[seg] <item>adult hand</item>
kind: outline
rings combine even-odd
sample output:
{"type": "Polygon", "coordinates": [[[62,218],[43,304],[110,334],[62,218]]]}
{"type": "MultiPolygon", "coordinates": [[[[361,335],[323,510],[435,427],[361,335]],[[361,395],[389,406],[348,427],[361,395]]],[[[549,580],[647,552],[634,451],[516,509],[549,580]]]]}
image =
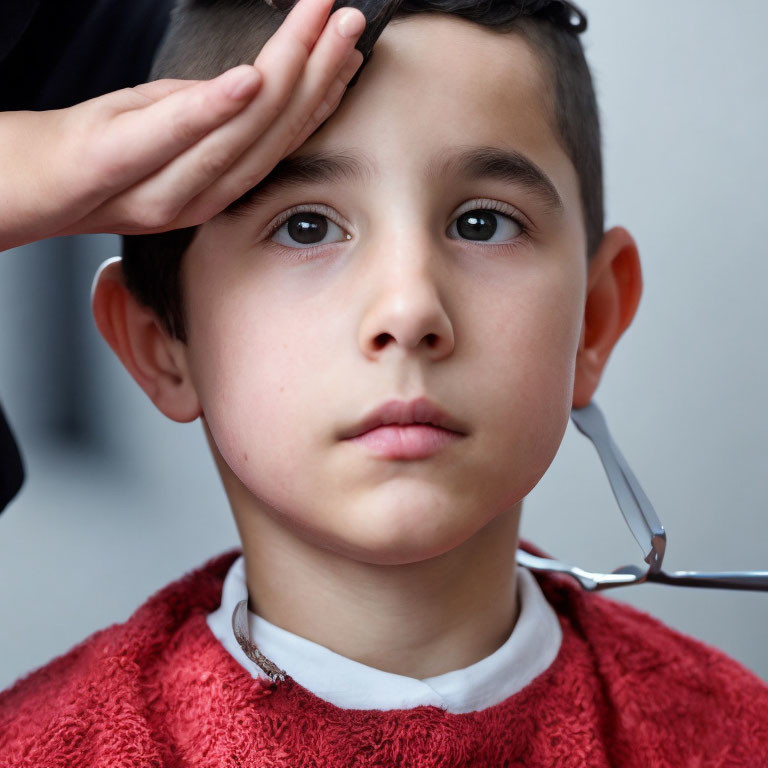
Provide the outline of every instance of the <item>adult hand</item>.
{"type": "Polygon", "coordinates": [[[300,146],[337,107],[349,81],[362,63],[363,55],[353,48],[366,22],[358,9],[342,8],[327,18],[334,0],[299,0],[256,58],[254,65],[240,65],[209,81],[162,80],[111,93],[60,111],[0,113],[0,250],[56,235],[104,232],[124,234],[150,233],[197,225],[216,215],[266,176],[279,161],[300,146]]]}

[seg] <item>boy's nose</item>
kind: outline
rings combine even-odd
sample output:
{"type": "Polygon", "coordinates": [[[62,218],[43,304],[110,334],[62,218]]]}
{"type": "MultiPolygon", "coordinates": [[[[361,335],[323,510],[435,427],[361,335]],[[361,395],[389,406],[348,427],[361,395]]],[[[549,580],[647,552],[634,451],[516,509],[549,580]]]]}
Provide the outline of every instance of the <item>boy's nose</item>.
{"type": "Polygon", "coordinates": [[[410,254],[390,254],[383,256],[389,265],[383,270],[374,270],[364,277],[371,289],[365,292],[366,300],[359,330],[359,346],[366,356],[373,358],[394,347],[400,347],[408,351],[415,350],[435,361],[452,354],[455,342],[453,323],[437,280],[433,274],[435,267],[424,254],[416,255],[411,247],[410,254]]]}

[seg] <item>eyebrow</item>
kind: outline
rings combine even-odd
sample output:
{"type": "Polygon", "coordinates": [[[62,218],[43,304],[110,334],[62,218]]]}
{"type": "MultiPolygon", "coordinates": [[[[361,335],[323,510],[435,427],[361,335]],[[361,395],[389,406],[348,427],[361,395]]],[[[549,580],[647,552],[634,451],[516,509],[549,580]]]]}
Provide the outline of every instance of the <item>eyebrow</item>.
{"type": "MultiPolygon", "coordinates": [[[[427,180],[436,180],[452,175],[470,180],[493,179],[509,184],[521,186],[539,198],[550,214],[564,210],[562,200],[553,182],[537,164],[523,154],[515,150],[489,146],[455,146],[434,155],[426,166],[427,180]]],[[[369,179],[380,172],[375,162],[358,154],[328,151],[288,157],[280,161],[267,176],[227,208],[224,213],[235,216],[242,215],[252,208],[272,199],[284,190],[308,185],[353,182],[369,179]]]]}

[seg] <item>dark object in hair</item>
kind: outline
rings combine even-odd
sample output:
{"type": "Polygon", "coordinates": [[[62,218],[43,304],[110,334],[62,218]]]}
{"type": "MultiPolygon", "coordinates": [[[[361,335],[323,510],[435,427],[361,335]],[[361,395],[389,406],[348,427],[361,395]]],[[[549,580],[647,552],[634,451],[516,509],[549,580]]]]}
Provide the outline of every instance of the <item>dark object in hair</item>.
{"type": "MultiPolygon", "coordinates": [[[[393,15],[401,4],[401,0],[335,0],[330,12],[329,16],[342,7],[354,7],[361,11],[366,19],[366,27],[356,43],[355,48],[363,54],[363,61],[347,87],[353,87],[359,76],[373,52],[373,48],[381,33],[393,15]]],[[[287,14],[296,4],[296,0],[263,0],[268,6],[287,14]]]]}
{"type": "MultiPolygon", "coordinates": [[[[394,21],[419,13],[441,13],[455,15],[502,33],[518,32],[536,51],[551,85],[547,95],[551,103],[553,131],[573,164],[578,177],[586,234],[586,256],[591,259],[602,239],[604,223],[602,157],[599,114],[591,76],[578,34],[587,28],[586,16],[572,3],[564,0],[382,0],[337,0],[333,8],[354,4],[362,10],[368,20],[383,8],[394,21]]],[[[152,78],[209,79],[238,64],[250,63],[284,20],[285,13],[261,0],[179,0],[173,12],[170,28],[156,57],[151,74],[152,78]]],[[[193,240],[196,226],[171,232],[123,237],[123,269],[129,289],[144,304],[155,311],[168,332],[185,342],[184,303],[180,275],[183,254],[193,240]]]]}
{"type": "Polygon", "coordinates": [[[364,56],[362,64],[349,82],[347,87],[354,87],[363,69],[373,53],[374,46],[386,26],[400,5],[400,0],[335,0],[334,4],[331,9],[330,16],[341,7],[354,7],[360,10],[366,18],[366,26],[355,46],[364,56]]]}

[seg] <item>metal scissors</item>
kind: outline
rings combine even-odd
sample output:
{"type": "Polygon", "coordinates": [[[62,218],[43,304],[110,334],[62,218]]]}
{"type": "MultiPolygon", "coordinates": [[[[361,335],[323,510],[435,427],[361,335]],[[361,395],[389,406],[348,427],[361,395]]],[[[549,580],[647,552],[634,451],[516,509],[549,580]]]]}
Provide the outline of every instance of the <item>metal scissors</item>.
{"type": "Polygon", "coordinates": [[[596,448],[625,521],[644,554],[647,569],[632,565],[621,566],[610,573],[595,573],[552,559],[535,556],[521,549],[517,551],[517,563],[533,571],[558,572],[573,576],[588,592],[649,582],[683,586],[759,591],[768,591],[768,571],[739,571],[717,572],[681,571],[665,572],[661,568],[666,546],[666,533],[651,503],[610,435],[603,415],[596,403],[592,402],[582,409],[572,409],[571,418],[581,433],[589,438],[596,448]]]}

